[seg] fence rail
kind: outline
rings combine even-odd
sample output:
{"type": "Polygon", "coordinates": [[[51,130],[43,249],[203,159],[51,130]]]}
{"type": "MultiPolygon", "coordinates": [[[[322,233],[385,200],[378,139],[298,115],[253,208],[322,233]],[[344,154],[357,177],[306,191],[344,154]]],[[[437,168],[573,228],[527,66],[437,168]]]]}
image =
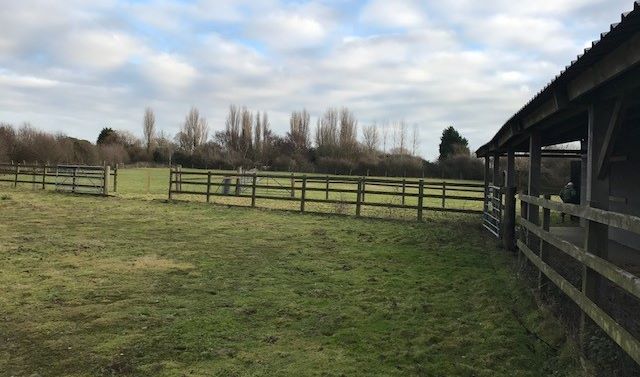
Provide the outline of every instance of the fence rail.
{"type": "Polygon", "coordinates": [[[529,211],[543,211],[542,224],[538,225],[524,217],[519,219],[519,223],[523,230],[523,239],[517,241],[518,248],[541,272],[571,299],[589,317],[623,349],[631,358],[640,364],[640,341],[598,305],[597,293],[588,292],[588,287],[593,286],[593,279],[605,278],[630,295],[640,299],[640,278],[598,255],[605,250],[592,250],[588,244],[584,249],[564,240],[550,232],[549,222],[551,209],[576,216],[595,223],[611,226],[640,235],[640,217],[622,214],[589,207],[551,201],[549,197],[542,198],[519,194],[519,198],[526,208],[521,212],[525,217],[529,211]],[[571,257],[583,266],[582,285],[581,289],[574,286],[549,264],[544,251],[548,245],[571,257]],[[588,270],[594,271],[598,276],[589,275],[588,270]]]}
{"type": "Polygon", "coordinates": [[[20,184],[31,184],[33,189],[39,188],[44,189],[52,187],[59,191],[69,191],[75,193],[84,193],[91,194],[108,195],[110,189],[117,193],[118,175],[118,167],[116,166],[113,170],[108,166],[72,165],[54,165],[20,164],[0,163],[0,182],[4,182],[9,183],[16,187],[20,184]]]}
{"type": "Polygon", "coordinates": [[[206,198],[207,203],[216,197],[235,197],[251,199],[251,206],[256,207],[256,200],[277,200],[299,202],[301,212],[307,211],[306,203],[340,204],[354,206],[356,216],[362,216],[362,207],[382,207],[415,211],[417,220],[422,221],[425,211],[433,211],[478,214],[483,212],[478,209],[454,205],[463,202],[483,202],[483,184],[477,183],[434,182],[421,179],[329,176],[313,176],[277,173],[246,173],[211,171],[191,171],[173,167],[170,171],[168,198],[172,200],[178,195],[194,195],[206,198]],[[425,203],[425,199],[437,199],[437,204],[425,203]]]}

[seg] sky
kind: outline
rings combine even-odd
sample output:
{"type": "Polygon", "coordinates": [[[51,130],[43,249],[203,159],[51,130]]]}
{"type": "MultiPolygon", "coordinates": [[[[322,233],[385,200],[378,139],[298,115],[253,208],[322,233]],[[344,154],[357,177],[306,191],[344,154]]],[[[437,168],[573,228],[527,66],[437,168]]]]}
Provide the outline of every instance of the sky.
{"type": "Polygon", "coordinates": [[[347,106],[356,114],[360,125],[385,124],[402,120],[419,130],[419,154],[429,159],[437,157],[440,132],[452,124],[468,139],[472,151],[490,139],[503,123],[614,22],[620,21],[620,14],[634,8],[631,0],[432,0],[326,0],[322,1],[246,0],[65,0],[0,0],[0,121],[19,125],[27,121],[37,128],[93,141],[104,126],[129,131],[141,136],[143,111],[147,105],[155,110],[158,130],[174,136],[192,105],[207,117],[211,133],[222,129],[229,104],[245,105],[254,111],[268,111],[273,130],[282,135],[287,131],[290,111],[306,108],[315,120],[326,108],[347,106]]]}

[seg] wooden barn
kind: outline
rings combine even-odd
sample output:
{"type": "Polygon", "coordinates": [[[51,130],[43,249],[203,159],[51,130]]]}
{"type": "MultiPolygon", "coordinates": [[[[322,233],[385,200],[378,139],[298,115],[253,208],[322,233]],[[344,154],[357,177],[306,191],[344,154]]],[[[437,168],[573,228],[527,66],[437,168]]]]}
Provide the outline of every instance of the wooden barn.
{"type": "Polygon", "coordinates": [[[636,2],[632,11],[626,14],[559,74],[541,91],[503,125],[491,140],[476,151],[485,160],[485,194],[484,225],[493,234],[501,239],[505,247],[525,256],[533,267],[540,271],[539,283],[541,288],[547,284],[559,290],[580,309],[580,331],[586,331],[585,326],[598,325],[635,363],[640,363],[640,239],[640,4],[636,2]],[[546,158],[570,158],[576,161],[579,174],[573,174],[574,185],[579,197],[578,203],[568,204],[558,200],[557,192],[546,192],[541,185],[541,166],[546,158]],[[528,174],[527,184],[516,187],[516,159],[526,159],[528,174]],[[580,220],[560,223],[554,213],[564,213],[580,220]],[[569,150],[551,147],[567,143],[576,147],[569,150]]]}

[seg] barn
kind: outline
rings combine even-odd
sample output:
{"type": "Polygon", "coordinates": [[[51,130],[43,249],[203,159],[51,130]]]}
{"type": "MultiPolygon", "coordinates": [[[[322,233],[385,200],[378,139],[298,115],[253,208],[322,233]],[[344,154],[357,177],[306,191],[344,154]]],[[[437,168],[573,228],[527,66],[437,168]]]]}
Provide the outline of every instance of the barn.
{"type": "Polygon", "coordinates": [[[540,273],[539,283],[541,288],[547,283],[559,291],[580,309],[580,334],[584,338],[590,324],[609,336],[630,359],[640,364],[640,326],[637,314],[640,306],[640,147],[640,5],[637,1],[632,11],[622,15],[620,22],[613,25],[503,125],[491,140],[477,150],[477,155],[485,160],[485,187],[484,226],[495,236],[500,238],[505,248],[516,252],[540,273]],[[557,192],[546,192],[541,181],[541,167],[547,158],[573,158],[578,171],[570,177],[579,195],[579,202],[572,204],[563,203],[555,196],[557,192]],[[526,160],[527,182],[517,187],[515,166],[517,159],[526,160]],[[580,220],[564,223],[554,221],[554,213],[566,213],[580,220]],[[557,145],[574,146],[569,149],[557,149],[557,145]]]}

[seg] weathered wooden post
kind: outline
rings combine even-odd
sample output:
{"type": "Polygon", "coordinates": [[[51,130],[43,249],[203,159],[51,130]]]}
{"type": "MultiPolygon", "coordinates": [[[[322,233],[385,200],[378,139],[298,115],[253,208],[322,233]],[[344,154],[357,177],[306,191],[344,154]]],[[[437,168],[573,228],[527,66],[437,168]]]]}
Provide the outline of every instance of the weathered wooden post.
{"type": "Polygon", "coordinates": [[[305,209],[306,188],[307,179],[306,175],[303,175],[302,180],[301,196],[300,205],[300,211],[304,213],[305,209]]]}
{"type": "Polygon", "coordinates": [[[46,188],[46,182],[47,170],[47,166],[46,163],[43,167],[42,182],[42,190],[45,190],[46,188]]]}
{"type": "Polygon", "coordinates": [[[420,223],[423,219],[423,204],[424,184],[424,179],[419,179],[418,196],[417,217],[418,222],[419,221],[420,223]]]}
{"type": "Polygon", "coordinates": [[[327,174],[326,178],[326,182],[325,195],[325,200],[329,200],[329,184],[330,184],[329,180],[329,176],[327,174]]]}
{"type": "Polygon", "coordinates": [[[75,166],[73,167],[72,178],[72,192],[74,193],[76,192],[77,178],[77,166],[75,166]]]}
{"type": "Polygon", "coordinates": [[[401,199],[403,207],[405,205],[405,201],[406,187],[406,178],[403,178],[402,183],[402,195],[401,199]]]}
{"type": "Polygon", "coordinates": [[[357,185],[356,207],[356,216],[360,218],[361,210],[361,206],[363,198],[363,193],[364,179],[362,178],[358,180],[357,185]]]}
{"type": "Polygon", "coordinates": [[[445,208],[446,194],[446,183],[444,180],[442,183],[442,206],[443,210],[445,208]]]}
{"type": "Polygon", "coordinates": [[[485,197],[483,208],[485,213],[487,213],[489,208],[488,203],[489,205],[489,193],[490,171],[490,158],[487,154],[484,159],[484,199],[485,197]]]}
{"type": "Polygon", "coordinates": [[[257,178],[256,173],[253,173],[252,182],[252,191],[251,206],[254,207],[256,206],[256,192],[257,178]]]}
{"type": "Polygon", "coordinates": [[[172,189],[173,185],[174,169],[171,167],[170,166],[169,183],[168,199],[171,200],[172,200],[172,193],[173,193],[172,189]]]}
{"type": "Polygon", "coordinates": [[[32,167],[32,190],[35,190],[36,188],[36,176],[37,174],[36,167],[34,164],[32,167]]]}
{"type": "Polygon", "coordinates": [[[241,179],[240,174],[242,174],[242,172],[241,168],[238,168],[238,175],[236,176],[236,180],[235,195],[238,196],[241,194],[241,179]]]}
{"type": "Polygon", "coordinates": [[[113,191],[116,192],[117,192],[118,173],[118,163],[115,163],[115,166],[113,176],[113,191]]]}
{"type": "Polygon", "coordinates": [[[207,184],[206,195],[206,199],[207,203],[210,203],[211,191],[211,181],[212,175],[211,171],[208,171],[207,174],[207,184]]]}
{"type": "Polygon", "coordinates": [[[295,178],[293,173],[291,174],[290,183],[290,194],[293,199],[295,196],[295,178]]]}
{"type": "Polygon", "coordinates": [[[16,162],[15,170],[14,187],[14,188],[17,187],[19,171],[19,162],[16,162]]]}
{"type": "MultiPolygon", "coordinates": [[[[111,174],[110,173],[110,167],[111,166],[107,165],[103,167],[103,196],[107,196],[109,195],[110,179],[111,174]]],[[[75,171],[74,169],[74,173],[75,175],[75,171]]]]}
{"type": "MultiPolygon", "coordinates": [[[[610,178],[608,172],[600,176],[600,161],[608,156],[603,156],[602,146],[607,146],[607,137],[608,129],[617,127],[616,123],[621,121],[621,102],[619,98],[615,103],[603,100],[599,100],[589,105],[588,114],[587,158],[586,195],[586,203],[587,207],[608,211],[609,209],[610,178]]],[[[592,220],[587,220],[585,230],[585,252],[592,254],[608,261],[609,251],[609,226],[592,220]]],[[[582,279],[582,291],[593,303],[599,304],[599,292],[601,284],[601,275],[583,264],[582,279]]],[[[582,345],[586,345],[585,339],[588,335],[587,322],[587,315],[582,311],[580,325],[582,345]]]]}
{"type": "Polygon", "coordinates": [[[363,177],[361,179],[361,185],[360,183],[361,189],[360,187],[361,195],[361,201],[364,202],[365,200],[366,183],[366,179],[367,178],[363,177]]]}
{"type": "Polygon", "coordinates": [[[504,191],[505,197],[505,209],[503,215],[503,244],[504,248],[511,251],[515,251],[516,247],[515,232],[516,193],[515,170],[515,156],[514,151],[511,149],[507,151],[507,163],[505,189],[504,191]]]}
{"type": "MultiPolygon", "coordinates": [[[[548,232],[550,230],[551,212],[549,208],[543,208],[542,227],[543,230],[548,232]]],[[[538,288],[540,293],[543,294],[546,290],[548,283],[548,279],[544,279],[546,278],[540,269],[538,269],[538,288]]],[[[540,238],[539,253],[539,257],[543,262],[548,263],[547,259],[546,250],[546,242],[540,238]]],[[[551,199],[551,195],[545,194],[543,199],[549,200],[551,199]]]]}

